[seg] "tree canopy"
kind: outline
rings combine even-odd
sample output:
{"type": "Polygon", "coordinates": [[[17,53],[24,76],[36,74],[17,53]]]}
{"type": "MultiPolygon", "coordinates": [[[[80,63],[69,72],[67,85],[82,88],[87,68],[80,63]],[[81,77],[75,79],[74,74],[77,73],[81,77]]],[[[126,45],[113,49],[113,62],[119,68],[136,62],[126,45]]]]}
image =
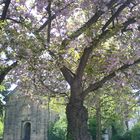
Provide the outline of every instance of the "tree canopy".
{"type": "Polygon", "coordinates": [[[26,0],[4,0],[0,2],[1,19],[0,22],[0,31],[1,29],[0,40],[1,58],[0,63],[1,67],[0,72],[0,82],[2,82],[5,76],[8,74],[8,78],[19,83],[23,86],[30,87],[31,83],[38,89],[43,91],[45,89],[51,91],[52,95],[57,94],[65,95],[69,92],[69,100],[66,110],[68,122],[68,131],[71,137],[75,140],[91,140],[91,138],[87,131],[87,113],[86,109],[83,105],[85,97],[90,93],[95,91],[107,84],[113,85],[114,84],[121,86],[128,84],[136,88],[137,86],[139,72],[140,52],[139,46],[140,14],[140,4],[139,0],[58,0],[60,1],[52,0],[32,0],[34,1],[26,0]]]}

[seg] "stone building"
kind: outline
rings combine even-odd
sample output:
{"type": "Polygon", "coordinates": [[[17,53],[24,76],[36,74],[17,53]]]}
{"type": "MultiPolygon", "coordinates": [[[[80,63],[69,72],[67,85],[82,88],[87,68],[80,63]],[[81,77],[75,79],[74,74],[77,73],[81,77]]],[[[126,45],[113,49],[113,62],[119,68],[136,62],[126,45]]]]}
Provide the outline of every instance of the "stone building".
{"type": "Polygon", "coordinates": [[[10,96],[6,105],[5,125],[4,132],[4,139],[2,140],[47,140],[47,132],[48,122],[48,118],[51,118],[51,121],[55,121],[56,115],[53,114],[55,113],[49,113],[50,116],[48,116],[48,111],[46,105],[46,99],[39,98],[31,99],[31,95],[26,95],[22,93],[21,94],[19,90],[14,91],[14,94],[10,95],[10,96]]]}

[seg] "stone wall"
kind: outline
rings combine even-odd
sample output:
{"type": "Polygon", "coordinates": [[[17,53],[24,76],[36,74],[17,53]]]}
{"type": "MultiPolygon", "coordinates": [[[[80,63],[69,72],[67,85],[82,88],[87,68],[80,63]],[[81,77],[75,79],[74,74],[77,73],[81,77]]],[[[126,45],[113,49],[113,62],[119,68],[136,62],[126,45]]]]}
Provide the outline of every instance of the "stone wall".
{"type": "MultiPolygon", "coordinates": [[[[45,101],[40,99],[36,100],[32,100],[27,96],[28,97],[22,96],[24,97],[19,97],[17,98],[14,94],[14,97],[10,98],[7,104],[6,109],[5,121],[4,136],[4,140],[24,140],[25,134],[25,124],[27,123],[31,124],[30,140],[47,140],[47,132],[48,112],[44,104],[45,101]]],[[[55,121],[55,115],[53,115],[54,117],[51,118],[54,118],[50,121],[55,121]]]]}

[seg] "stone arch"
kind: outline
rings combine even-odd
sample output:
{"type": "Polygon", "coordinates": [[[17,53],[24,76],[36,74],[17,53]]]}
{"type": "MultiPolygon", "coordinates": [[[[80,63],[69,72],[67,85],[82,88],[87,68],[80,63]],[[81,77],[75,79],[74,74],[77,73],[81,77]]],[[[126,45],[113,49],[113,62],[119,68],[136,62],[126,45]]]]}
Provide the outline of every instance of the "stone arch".
{"type": "Polygon", "coordinates": [[[31,140],[31,123],[29,122],[25,122],[23,129],[23,140],[31,140]]]}

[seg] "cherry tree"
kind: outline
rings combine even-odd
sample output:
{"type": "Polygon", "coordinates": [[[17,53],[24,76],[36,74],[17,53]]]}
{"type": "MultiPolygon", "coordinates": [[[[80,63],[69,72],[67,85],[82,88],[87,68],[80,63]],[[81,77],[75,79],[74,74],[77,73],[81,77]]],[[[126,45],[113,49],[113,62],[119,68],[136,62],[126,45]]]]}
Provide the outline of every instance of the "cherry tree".
{"type": "Polygon", "coordinates": [[[35,83],[40,82],[45,85],[45,87],[54,93],[63,93],[69,90],[70,94],[68,103],[66,107],[66,112],[68,124],[68,139],[72,138],[74,140],[90,140],[92,139],[88,131],[88,127],[87,123],[88,117],[88,112],[84,105],[84,101],[88,94],[97,90],[107,84],[112,84],[113,81],[121,85],[129,82],[129,78],[133,75],[133,71],[140,61],[139,36],[139,32],[140,28],[139,24],[140,20],[139,18],[140,12],[139,13],[140,4],[139,0],[74,0],[76,1],[70,0],[32,0],[34,1],[26,0],[3,0],[0,4],[1,17],[0,26],[2,33],[0,40],[2,50],[9,50],[11,53],[10,58],[18,64],[11,74],[14,74],[17,69],[16,76],[18,75],[23,80],[25,76],[30,77],[27,81],[32,81],[35,83]],[[126,71],[129,67],[131,70],[126,71]]]}

